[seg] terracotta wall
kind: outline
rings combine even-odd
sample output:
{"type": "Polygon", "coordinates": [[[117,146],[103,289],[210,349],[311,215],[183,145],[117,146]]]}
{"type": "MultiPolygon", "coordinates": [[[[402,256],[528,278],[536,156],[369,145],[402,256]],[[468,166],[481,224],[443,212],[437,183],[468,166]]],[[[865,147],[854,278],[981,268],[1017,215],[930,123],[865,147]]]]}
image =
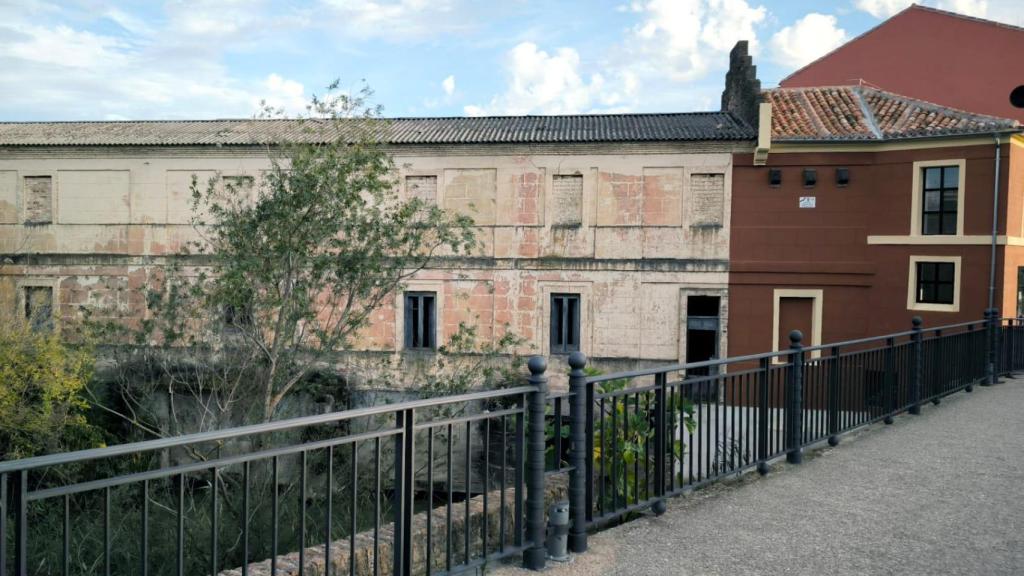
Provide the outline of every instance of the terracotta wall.
{"type": "MultiPolygon", "coordinates": [[[[995,145],[980,145],[874,152],[770,153],[767,166],[753,167],[751,155],[737,155],[734,162],[733,213],[730,267],[730,355],[769,351],[773,343],[773,291],[777,288],[823,289],[822,343],[908,330],[913,316],[920,315],[928,327],[980,318],[988,300],[992,191],[995,145]],[[921,245],[904,243],[868,244],[868,236],[906,236],[910,235],[914,161],[965,159],[964,233],[974,244],[921,245]],[[959,312],[908,310],[908,288],[911,256],[956,256],[961,258],[959,312]],[[850,184],[844,188],[835,184],[835,167],[850,168],[850,184]],[[803,186],[803,169],[816,168],[819,182],[812,189],[803,186]],[[773,188],[768,184],[769,167],[783,170],[783,185],[773,188]],[[801,197],[815,197],[815,208],[798,208],[801,197]]],[[[1007,231],[1007,178],[1020,170],[1020,146],[1013,145],[1016,164],[1010,167],[1010,146],[1002,145],[1000,235],[1007,231]]],[[[1024,265],[1024,248],[1012,248],[1006,264],[1007,292],[1016,292],[1016,265],[1024,265]]],[[[1004,246],[999,247],[997,257],[997,303],[1003,302],[1004,246]]],[[[1015,185],[1010,191],[1010,209],[1024,210],[1024,185],[1015,185]]],[[[1011,236],[1019,235],[1020,219],[1011,218],[1011,236]]]]}

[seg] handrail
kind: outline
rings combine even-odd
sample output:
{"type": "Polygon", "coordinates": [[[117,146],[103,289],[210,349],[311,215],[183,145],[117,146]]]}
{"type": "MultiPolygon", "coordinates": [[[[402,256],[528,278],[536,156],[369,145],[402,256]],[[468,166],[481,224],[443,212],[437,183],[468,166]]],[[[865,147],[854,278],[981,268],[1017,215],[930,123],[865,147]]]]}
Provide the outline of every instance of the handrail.
{"type": "Polygon", "coordinates": [[[229,439],[242,436],[280,431],[414,409],[490,399],[498,397],[528,394],[536,391],[536,386],[521,386],[512,388],[481,391],[451,396],[431,398],[335,412],[319,415],[288,419],[244,426],[125,444],[40,456],[19,460],[0,462],[0,474],[52,466],[69,464],[87,460],[99,459],[164,449],[198,443],[229,439]]]}

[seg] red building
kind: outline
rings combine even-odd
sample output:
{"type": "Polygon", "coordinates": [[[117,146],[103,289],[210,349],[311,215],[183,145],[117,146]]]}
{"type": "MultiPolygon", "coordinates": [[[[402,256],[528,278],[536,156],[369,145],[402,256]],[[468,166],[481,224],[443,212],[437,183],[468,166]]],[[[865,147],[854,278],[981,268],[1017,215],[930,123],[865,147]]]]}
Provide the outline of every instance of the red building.
{"type": "Polygon", "coordinates": [[[783,79],[779,86],[786,88],[851,85],[861,84],[954,108],[1024,121],[1024,109],[1012,107],[1008,97],[1013,89],[1024,84],[1024,29],[917,5],[913,5],[879,25],[783,79]]]}
{"type": "MultiPolygon", "coordinates": [[[[817,344],[907,330],[913,316],[921,315],[927,327],[982,318],[989,299],[994,192],[998,193],[994,304],[1006,315],[1015,315],[1019,305],[1020,278],[1024,278],[1024,141],[1018,121],[966,112],[863,86],[812,88],[780,88],[763,92],[759,109],[759,140],[755,154],[734,154],[730,258],[729,355],[740,355],[788,346],[787,333],[794,328],[804,331],[806,344],[817,344]]],[[[734,95],[743,91],[727,89],[722,106],[741,109],[734,95]]],[[[756,82],[751,69],[745,72],[748,86],[756,82]]]]}

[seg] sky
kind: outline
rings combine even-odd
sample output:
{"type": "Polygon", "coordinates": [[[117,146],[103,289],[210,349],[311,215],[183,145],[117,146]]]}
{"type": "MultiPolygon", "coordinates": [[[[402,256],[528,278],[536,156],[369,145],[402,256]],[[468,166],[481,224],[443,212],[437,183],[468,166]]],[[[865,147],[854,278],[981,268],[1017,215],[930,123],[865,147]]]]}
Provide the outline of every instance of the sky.
{"type": "MultiPolygon", "coordinates": [[[[739,40],[749,40],[763,87],[775,86],[784,76],[910,5],[910,0],[319,0],[280,2],[265,0],[65,0],[0,0],[0,121],[246,118],[258,112],[261,100],[292,115],[301,113],[307,100],[337,78],[343,91],[369,86],[386,117],[699,111],[718,109],[730,49],[739,40]]],[[[924,4],[1024,27],[1024,0],[918,0],[924,4]]]]}

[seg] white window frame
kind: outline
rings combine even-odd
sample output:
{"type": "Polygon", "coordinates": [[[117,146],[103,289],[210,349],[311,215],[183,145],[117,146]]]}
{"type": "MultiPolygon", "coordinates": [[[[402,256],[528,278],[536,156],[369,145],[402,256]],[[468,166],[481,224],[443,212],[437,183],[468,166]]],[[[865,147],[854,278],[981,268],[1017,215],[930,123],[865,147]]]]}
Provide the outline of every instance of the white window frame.
{"type": "MultiPolygon", "coordinates": [[[[917,238],[930,238],[943,239],[960,238],[964,237],[966,159],[954,159],[919,161],[913,163],[911,222],[911,227],[909,236],[917,238]],[[958,166],[957,231],[952,235],[937,234],[933,235],[923,235],[922,230],[923,190],[924,185],[923,174],[925,168],[945,167],[958,166]]],[[[936,240],[935,243],[946,243],[941,240],[936,240]]]]}
{"type": "Polygon", "coordinates": [[[959,312],[960,308],[961,275],[962,271],[962,258],[957,256],[910,255],[909,260],[907,295],[907,309],[914,311],[949,312],[959,312]],[[954,263],[954,291],[952,304],[922,303],[917,302],[917,265],[920,262],[954,263]]]}

